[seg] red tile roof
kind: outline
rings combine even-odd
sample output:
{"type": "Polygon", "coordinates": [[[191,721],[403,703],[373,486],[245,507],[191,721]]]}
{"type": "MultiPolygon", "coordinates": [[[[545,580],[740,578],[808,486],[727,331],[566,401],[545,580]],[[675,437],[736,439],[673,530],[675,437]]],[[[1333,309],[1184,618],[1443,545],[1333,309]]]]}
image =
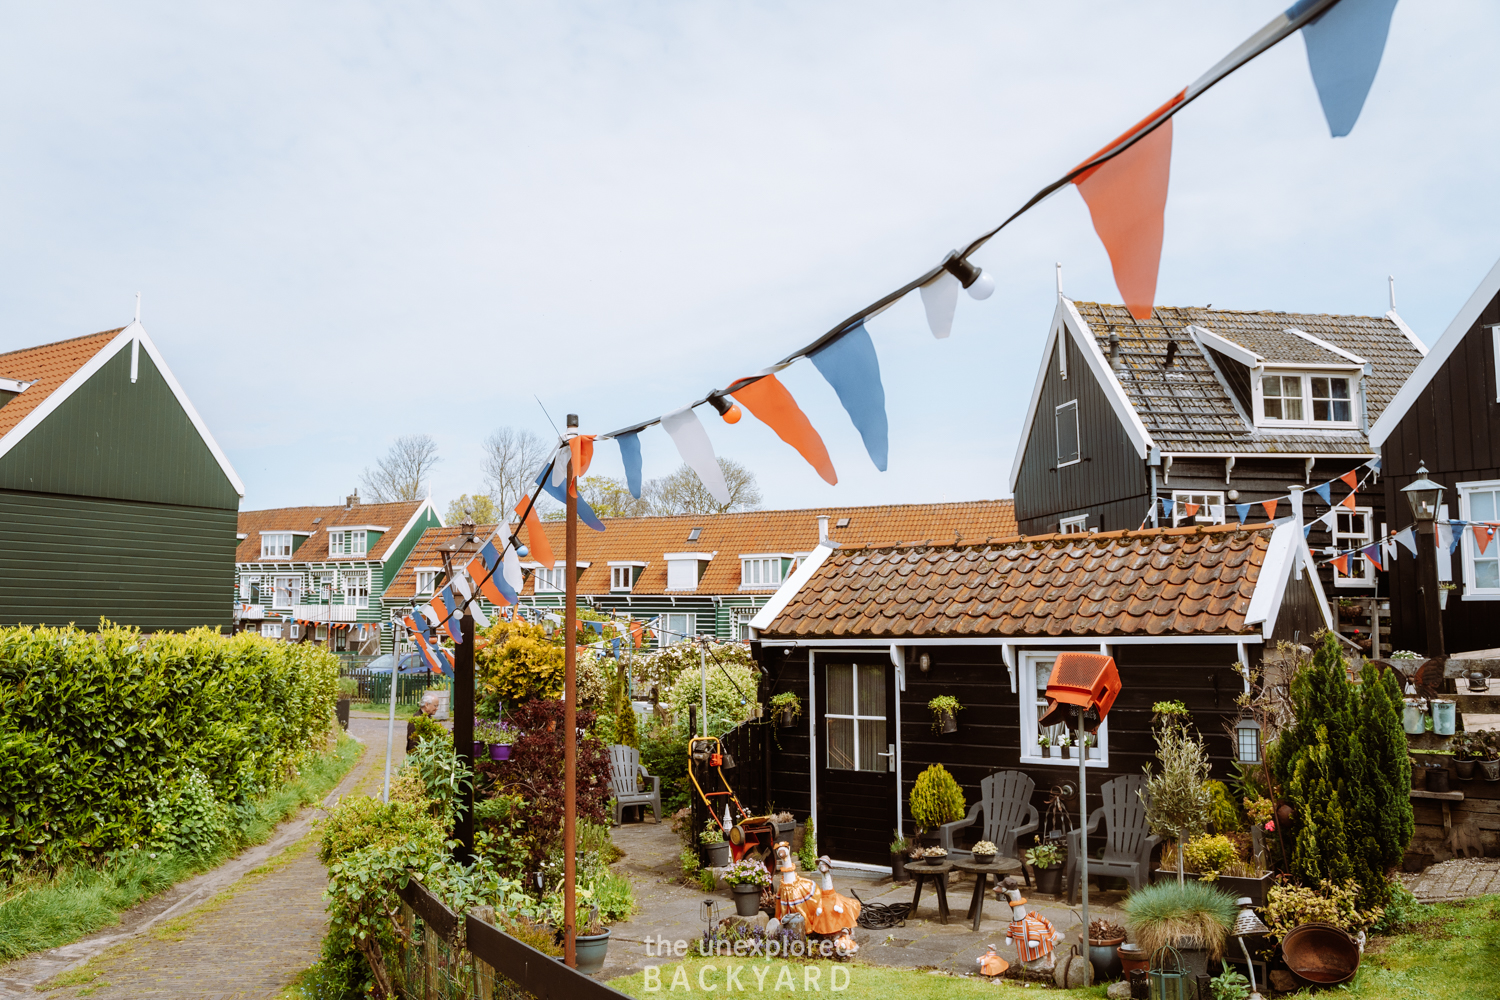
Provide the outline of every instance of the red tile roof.
{"type": "Polygon", "coordinates": [[[122,328],[0,354],[0,378],[34,383],[0,407],[0,438],[9,432],[40,405],[71,376],[121,332],[122,328]]]}
{"type": "Polygon", "coordinates": [[[883,547],[871,550],[841,547],[832,553],[761,635],[765,637],[857,636],[874,637],[1124,635],[1168,635],[1247,632],[1245,619],[1275,525],[1230,525],[1104,533],[1017,537],[990,544],[883,547]]]}
{"type": "MultiPolygon", "coordinates": [[[[954,503],[815,508],[742,512],[727,514],[605,519],[605,533],[579,526],[579,561],[590,563],[579,578],[580,594],[610,593],[609,561],[646,563],[631,592],[636,595],[666,593],[665,553],[686,552],[714,553],[694,592],[671,592],[722,595],[744,593],[771,595],[775,586],[741,591],[741,554],[808,553],[818,544],[818,516],[829,516],[829,536],[845,545],[890,545],[902,542],[978,541],[1015,535],[1017,528],[1011,499],[954,503]],[[693,528],[702,529],[695,541],[688,538],[693,528]],[[846,527],[836,526],[843,517],[849,519],[846,527]]],[[[459,529],[428,529],[386,592],[386,597],[400,601],[414,596],[414,567],[442,565],[434,545],[456,538],[459,529]]],[[[563,556],[565,526],[557,520],[542,523],[556,558],[563,556]]],[[[494,526],[476,527],[481,539],[493,532],[494,526]]],[[[528,577],[527,593],[534,592],[528,577]]]]}
{"type": "Polygon", "coordinates": [[[300,507],[239,512],[238,533],[248,536],[239,542],[236,552],[236,563],[258,563],[323,561],[328,558],[327,530],[343,526],[379,525],[388,529],[364,556],[339,556],[337,560],[380,560],[395,542],[400,531],[425,501],[411,501],[382,504],[356,504],[352,506],[300,507]],[[288,560],[261,559],[261,533],[278,531],[311,532],[288,560]]]}

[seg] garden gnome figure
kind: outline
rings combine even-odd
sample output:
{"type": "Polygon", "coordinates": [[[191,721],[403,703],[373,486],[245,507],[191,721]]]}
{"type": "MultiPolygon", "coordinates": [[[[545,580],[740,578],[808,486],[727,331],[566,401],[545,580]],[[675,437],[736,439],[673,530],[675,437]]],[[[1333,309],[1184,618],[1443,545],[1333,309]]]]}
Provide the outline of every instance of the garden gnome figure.
{"type": "Polygon", "coordinates": [[[789,914],[797,913],[807,921],[807,927],[812,928],[811,919],[817,908],[818,891],[813,882],[798,876],[796,867],[791,858],[791,851],[788,843],[784,841],[777,843],[775,850],[780,878],[778,883],[775,916],[785,925],[789,914]]]}
{"type": "Polygon", "coordinates": [[[825,855],[818,859],[817,868],[821,875],[821,889],[813,912],[808,919],[808,930],[821,935],[837,936],[841,942],[847,937],[847,951],[842,953],[851,954],[858,949],[849,933],[856,926],[861,907],[860,901],[843,896],[834,890],[831,872],[831,860],[825,855]]]}
{"type": "Polygon", "coordinates": [[[1025,898],[1021,895],[1019,881],[1012,876],[1006,878],[1002,884],[1007,902],[1011,909],[1011,920],[1008,926],[1007,944],[1015,944],[1018,961],[1025,969],[1032,971],[1050,971],[1055,967],[1054,948],[1063,937],[1045,917],[1028,911],[1025,898]]]}

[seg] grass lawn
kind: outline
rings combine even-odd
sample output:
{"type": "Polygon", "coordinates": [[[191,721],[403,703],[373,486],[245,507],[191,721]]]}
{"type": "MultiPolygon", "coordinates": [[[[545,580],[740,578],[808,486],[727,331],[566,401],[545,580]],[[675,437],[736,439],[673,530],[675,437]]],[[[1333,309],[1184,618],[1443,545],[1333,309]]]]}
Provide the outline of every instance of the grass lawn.
{"type": "Polygon", "coordinates": [[[255,811],[211,856],[162,854],[153,859],[144,851],[102,868],[80,865],[60,870],[47,877],[21,877],[7,887],[0,903],[0,960],[9,960],[28,953],[69,943],[117,920],[119,913],[187,878],[216,866],[246,847],[268,840],[276,826],[304,806],[318,802],[333,789],[359,758],[363,746],[342,732],[333,748],[302,768],[300,775],[258,800],[255,811]]]}
{"type": "Polygon", "coordinates": [[[1431,906],[1431,914],[1407,932],[1397,936],[1371,940],[1349,994],[1369,1000],[1395,1000],[1399,998],[1440,998],[1444,1000],[1493,1000],[1500,995],[1500,894],[1431,906]]]}

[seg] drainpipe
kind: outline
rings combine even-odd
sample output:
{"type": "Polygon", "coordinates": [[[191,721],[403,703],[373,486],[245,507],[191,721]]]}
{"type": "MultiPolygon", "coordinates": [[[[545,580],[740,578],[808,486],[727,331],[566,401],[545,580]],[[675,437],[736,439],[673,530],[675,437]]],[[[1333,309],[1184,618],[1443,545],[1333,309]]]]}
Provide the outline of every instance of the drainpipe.
{"type": "Polygon", "coordinates": [[[1365,362],[1358,381],[1359,402],[1361,417],[1361,430],[1368,437],[1370,426],[1369,422],[1366,389],[1366,381],[1373,373],[1373,363],[1365,362]]]}
{"type": "Polygon", "coordinates": [[[1151,509],[1151,523],[1153,528],[1159,528],[1159,502],[1157,494],[1157,483],[1156,479],[1157,469],[1161,464],[1161,455],[1159,447],[1152,445],[1148,454],[1148,466],[1150,477],[1151,509]]]}

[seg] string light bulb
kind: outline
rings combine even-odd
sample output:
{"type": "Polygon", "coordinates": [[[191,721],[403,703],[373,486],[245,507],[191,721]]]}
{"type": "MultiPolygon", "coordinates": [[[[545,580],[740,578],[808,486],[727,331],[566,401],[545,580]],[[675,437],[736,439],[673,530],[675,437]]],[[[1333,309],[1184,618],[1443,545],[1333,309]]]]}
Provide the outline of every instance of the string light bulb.
{"type": "Polygon", "coordinates": [[[952,253],[943,263],[943,267],[957,278],[973,299],[984,300],[991,296],[996,288],[993,277],[966,259],[952,253]]]}
{"type": "Polygon", "coordinates": [[[708,398],[725,422],[731,425],[737,423],[741,419],[742,413],[738,406],[719,394],[713,394],[708,398]]]}

